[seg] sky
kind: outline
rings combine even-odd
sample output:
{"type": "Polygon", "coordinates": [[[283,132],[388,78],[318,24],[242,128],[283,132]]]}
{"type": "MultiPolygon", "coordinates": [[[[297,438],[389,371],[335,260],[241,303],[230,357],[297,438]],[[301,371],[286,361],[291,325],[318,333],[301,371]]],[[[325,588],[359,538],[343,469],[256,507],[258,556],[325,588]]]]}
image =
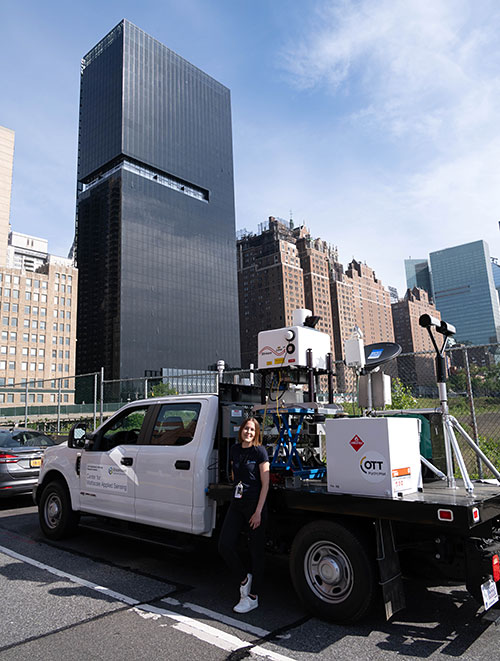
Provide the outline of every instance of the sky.
{"type": "Polygon", "coordinates": [[[0,0],[0,124],[16,131],[11,220],[13,230],[49,239],[51,253],[67,256],[74,230],[80,59],[124,17],[231,89],[232,101],[236,227],[254,232],[271,215],[306,225],[314,237],[319,237],[338,247],[340,260],[346,267],[353,258],[368,264],[385,286],[396,286],[401,296],[405,292],[404,258],[426,258],[431,251],[482,239],[489,243],[491,255],[499,258],[500,182],[500,4],[495,0],[181,0],[142,1],[88,0],[84,3],[0,0]]]}

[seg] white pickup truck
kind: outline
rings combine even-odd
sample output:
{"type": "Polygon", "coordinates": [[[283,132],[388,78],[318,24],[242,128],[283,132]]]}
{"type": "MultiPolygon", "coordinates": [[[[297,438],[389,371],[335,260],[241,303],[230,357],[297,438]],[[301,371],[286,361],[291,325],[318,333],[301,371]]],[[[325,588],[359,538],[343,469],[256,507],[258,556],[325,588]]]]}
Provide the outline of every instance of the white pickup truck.
{"type": "MultiPolygon", "coordinates": [[[[269,495],[269,547],[290,554],[290,570],[294,587],[307,609],[321,617],[343,623],[361,619],[381,595],[388,617],[405,606],[401,566],[418,566],[434,576],[464,582],[472,595],[488,608],[498,599],[497,587],[500,577],[500,487],[488,484],[477,484],[473,495],[448,488],[442,480],[429,481],[416,493],[402,497],[353,495],[328,492],[326,479],[296,480],[292,471],[275,470],[271,464],[271,487],[269,495]]],[[[228,448],[235,441],[238,425],[259,399],[259,393],[244,400],[241,392],[236,400],[220,395],[173,396],[143,400],[127,404],[90,435],[79,425],[73,427],[67,443],[47,449],[34,496],[43,533],[51,539],[59,539],[73,532],[83,514],[138,531],[140,536],[163,529],[194,535],[210,536],[216,531],[232,492],[227,464],[228,448]]]]}

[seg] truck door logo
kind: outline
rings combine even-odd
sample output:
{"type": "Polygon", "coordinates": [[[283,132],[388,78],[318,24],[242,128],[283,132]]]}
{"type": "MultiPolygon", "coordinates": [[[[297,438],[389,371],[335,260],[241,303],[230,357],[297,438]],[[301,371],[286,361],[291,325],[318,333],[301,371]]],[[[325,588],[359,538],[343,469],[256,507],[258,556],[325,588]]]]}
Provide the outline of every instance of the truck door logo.
{"type": "Polygon", "coordinates": [[[357,453],[364,444],[364,442],[360,439],[358,435],[355,435],[351,440],[349,443],[353,448],[357,453]]]}

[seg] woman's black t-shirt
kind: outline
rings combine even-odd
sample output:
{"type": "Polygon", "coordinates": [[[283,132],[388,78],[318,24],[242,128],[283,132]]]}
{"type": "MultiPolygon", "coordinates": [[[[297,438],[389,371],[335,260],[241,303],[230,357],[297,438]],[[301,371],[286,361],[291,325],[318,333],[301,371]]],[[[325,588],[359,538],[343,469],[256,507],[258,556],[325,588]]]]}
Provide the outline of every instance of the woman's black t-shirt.
{"type": "Polygon", "coordinates": [[[269,461],[268,455],[266,449],[262,446],[251,446],[248,448],[243,448],[239,442],[231,447],[230,454],[230,458],[232,465],[235,485],[241,482],[243,486],[243,499],[258,499],[260,494],[261,487],[260,468],[260,464],[269,461]]]}

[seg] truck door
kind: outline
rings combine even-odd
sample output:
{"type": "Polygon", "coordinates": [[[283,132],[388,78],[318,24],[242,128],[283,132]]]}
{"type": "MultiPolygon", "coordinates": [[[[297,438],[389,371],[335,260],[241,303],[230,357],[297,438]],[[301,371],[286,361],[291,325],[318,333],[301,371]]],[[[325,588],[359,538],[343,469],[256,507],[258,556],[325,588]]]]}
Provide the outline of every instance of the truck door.
{"type": "Polygon", "coordinates": [[[192,520],[194,481],[196,472],[197,452],[202,426],[202,402],[185,400],[161,404],[156,410],[156,416],[148,443],[142,446],[137,461],[137,471],[139,478],[136,488],[136,514],[138,522],[186,532],[192,532],[192,520]]]}
{"type": "Polygon", "coordinates": [[[135,509],[134,504],[137,479],[136,471],[138,451],[144,435],[150,406],[143,404],[125,409],[114,416],[97,432],[92,449],[82,452],[80,468],[80,501],[82,510],[129,520],[135,520],[135,509]]]}

